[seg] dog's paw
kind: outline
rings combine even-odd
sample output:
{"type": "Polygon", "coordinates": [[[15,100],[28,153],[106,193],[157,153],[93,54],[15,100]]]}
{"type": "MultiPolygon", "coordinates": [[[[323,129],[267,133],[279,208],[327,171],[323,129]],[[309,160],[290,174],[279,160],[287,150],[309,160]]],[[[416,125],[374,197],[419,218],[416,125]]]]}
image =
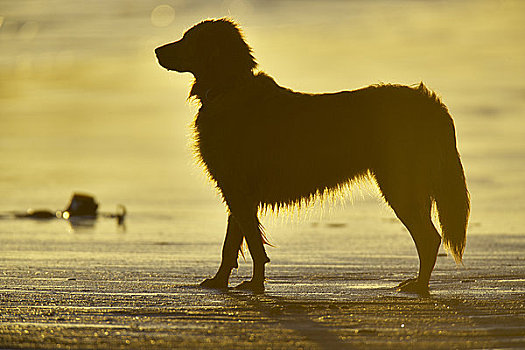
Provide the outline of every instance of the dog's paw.
{"type": "Polygon", "coordinates": [[[199,284],[199,286],[203,288],[216,289],[228,289],[228,282],[215,277],[213,278],[205,279],[204,281],[199,284]]]}
{"type": "Polygon", "coordinates": [[[264,291],[264,282],[262,282],[250,280],[251,281],[243,281],[242,283],[235,287],[235,289],[240,290],[250,291],[254,293],[263,293],[264,291]]]}
{"type": "Polygon", "coordinates": [[[429,297],[430,295],[428,284],[420,283],[417,278],[412,278],[414,279],[409,279],[401,283],[397,286],[397,291],[405,293],[413,294],[417,294],[421,297],[429,297]]]}

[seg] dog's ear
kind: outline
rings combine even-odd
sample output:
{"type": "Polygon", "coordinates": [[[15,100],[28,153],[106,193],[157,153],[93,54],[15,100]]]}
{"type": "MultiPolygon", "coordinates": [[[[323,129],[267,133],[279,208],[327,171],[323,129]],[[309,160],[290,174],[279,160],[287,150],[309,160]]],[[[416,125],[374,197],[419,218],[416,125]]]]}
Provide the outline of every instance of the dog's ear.
{"type": "Polygon", "coordinates": [[[232,22],[228,20],[217,20],[222,22],[214,34],[214,41],[212,45],[212,49],[208,58],[210,67],[217,72],[221,72],[226,76],[236,76],[243,75],[247,73],[251,73],[257,64],[252,54],[252,50],[245,41],[239,28],[232,22]]]}

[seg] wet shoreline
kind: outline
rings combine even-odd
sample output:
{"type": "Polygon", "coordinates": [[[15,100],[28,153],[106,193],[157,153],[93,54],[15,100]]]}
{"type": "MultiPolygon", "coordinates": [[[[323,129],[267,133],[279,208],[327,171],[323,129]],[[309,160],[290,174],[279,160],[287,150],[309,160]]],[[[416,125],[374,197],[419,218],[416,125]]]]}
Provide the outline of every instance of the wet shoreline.
{"type": "MultiPolygon", "coordinates": [[[[140,252],[127,256],[124,252],[112,259],[103,253],[84,255],[79,252],[60,262],[58,257],[44,251],[35,252],[26,260],[21,249],[16,256],[12,250],[3,254],[0,296],[0,346],[8,348],[74,349],[89,348],[109,349],[120,348],[214,348],[221,347],[238,349],[285,348],[322,349],[345,348],[418,348],[439,349],[462,348],[523,348],[525,344],[525,304],[523,300],[525,268],[517,257],[491,256],[466,258],[466,268],[455,268],[450,257],[440,257],[431,284],[431,298],[422,298],[396,292],[394,288],[397,282],[413,272],[412,257],[396,256],[393,264],[387,259],[366,260],[359,256],[345,264],[302,264],[286,258],[286,249],[274,251],[275,261],[270,264],[266,292],[260,295],[235,290],[221,291],[202,289],[195,285],[214,271],[215,262],[192,254],[181,260],[169,259],[170,252],[159,252],[157,258],[145,256],[140,252]],[[497,258],[499,267],[496,271],[483,266],[493,258],[497,258]]],[[[235,285],[250,275],[250,264],[243,262],[235,273],[230,284],[235,285]]]]}

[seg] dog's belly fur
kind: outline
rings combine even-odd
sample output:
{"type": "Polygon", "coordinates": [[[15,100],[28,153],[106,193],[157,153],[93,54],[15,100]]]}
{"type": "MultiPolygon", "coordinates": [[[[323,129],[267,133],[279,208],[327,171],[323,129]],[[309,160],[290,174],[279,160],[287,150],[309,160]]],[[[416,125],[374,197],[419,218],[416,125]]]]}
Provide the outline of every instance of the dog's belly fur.
{"type": "MultiPolygon", "coordinates": [[[[427,156],[432,147],[426,147],[435,135],[439,135],[435,128],[448,127],[439,116],[442,106],[426,89],[422,91],[404,86],[375,86],[349,92],[313,95],[295,93],[264,81],[231,95],[222,96],[217,108],[211,103],[201,109],[195,123],[198,149],[200,157],[212,179],[216,182],[227,202],[229,198],[243,196],[242,201],[277,208],[307,200],[340,187],[359,175],[381,171],[409,159],[413,163],[427,156]]],[[[271,79],[265,76],[259,79],[271,79]]]]}

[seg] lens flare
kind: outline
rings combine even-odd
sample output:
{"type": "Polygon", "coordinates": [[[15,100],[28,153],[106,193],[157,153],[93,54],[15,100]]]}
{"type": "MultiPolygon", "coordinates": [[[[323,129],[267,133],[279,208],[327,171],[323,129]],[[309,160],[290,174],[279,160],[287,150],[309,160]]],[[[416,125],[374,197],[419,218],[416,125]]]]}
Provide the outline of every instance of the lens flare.
{"type": "Polygon", "coordinates": [[[166,27],[173,23],[175,16],[175,12],[174,8],[166,4],[155,7],[151,13],[151,22],[154,26],[159,27],[166,27]]]}

